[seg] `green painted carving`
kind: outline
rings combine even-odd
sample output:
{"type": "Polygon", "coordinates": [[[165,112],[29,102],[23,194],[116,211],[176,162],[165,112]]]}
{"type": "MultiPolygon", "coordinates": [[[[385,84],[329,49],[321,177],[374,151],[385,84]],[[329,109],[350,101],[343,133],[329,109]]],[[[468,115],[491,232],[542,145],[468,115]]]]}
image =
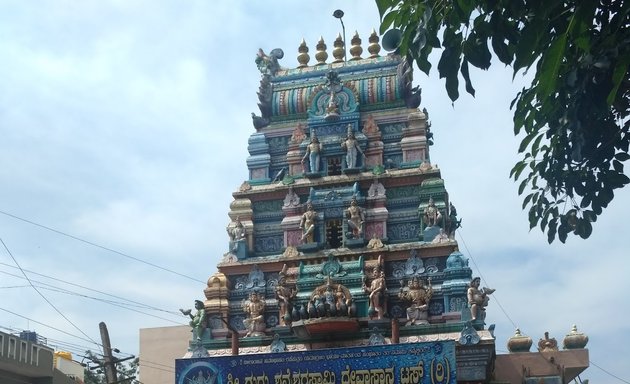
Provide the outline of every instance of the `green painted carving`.
{"type": "Polygon", "coordinates": [[[386,191],[386,195],[388,199],[390,199],[416,197],[420,194],[420,188],[417,184],[412,186],[399,187],[389,188],[386,191]]]}
{"type": "Polygon", "coordinates": [[[254,214],[258,214],[272,212],[277,212],[282,210],[283,200],[269,200],[267,201],[261,201],[253,203],[252,207],[254,214]]]}

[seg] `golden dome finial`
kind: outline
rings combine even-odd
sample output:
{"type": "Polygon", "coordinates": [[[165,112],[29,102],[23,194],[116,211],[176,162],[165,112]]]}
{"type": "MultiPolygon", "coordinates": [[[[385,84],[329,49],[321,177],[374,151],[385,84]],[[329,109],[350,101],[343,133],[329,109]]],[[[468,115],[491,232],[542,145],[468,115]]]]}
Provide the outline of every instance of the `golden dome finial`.
{"type": "Polygon", "coordinates": [[[320,38],[316,46],[316,51],[315,58],[317,61],[317,65],[321,65],[326,64],[326,61],[328,57],[328,55],[326,51],[327,47],[324,41],[323,37],[320,36],[320,38]]]}
{"type": "Polygon", "coordinates": [[[333,62],[334,63],[344,62],[345,51],[344,46],[344,42],[340,34],[339,33],[333,44],[334,46],[332,54],[335,59],[333,62]]]}
{"type": "Polygon", "coordinates": [[[381,49],[381,47],[379,44],[380,39],[375,30],[373,29],[371,34],[369,38],[369,42],[368,51],[370,54],[370,58],[372,58],[379,57],[379,53],[381,49]]]}
{"type": "Polygon", "coordinates": [[[308,63],[310,59],[310,57],[308,54],[309,49],[307,45],[306,44],[305,39],[303,38],[298,49],[298,54],[297,58],[298,64],[299,62],[298,68],[302,68],[308,66],[308,63]]]}
{"type": "Polygon", "coordinates": [[[351,56],[350,60],[359,60],[361,59],[361,55],[363,51],[361,44],[362,41],[357,31],[355,31],[355,33],[352,39],[351,40],[351,45],[350,52],[351,56]]]}

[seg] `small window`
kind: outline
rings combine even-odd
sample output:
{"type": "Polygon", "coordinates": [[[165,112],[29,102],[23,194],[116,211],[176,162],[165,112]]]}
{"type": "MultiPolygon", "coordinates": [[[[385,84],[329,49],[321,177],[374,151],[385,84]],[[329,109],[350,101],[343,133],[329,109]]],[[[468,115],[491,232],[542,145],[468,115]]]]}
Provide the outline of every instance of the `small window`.
{"type": "Polygon", "coordinates": [[[28,362],[27,355],[27,342],[25,341],[21,341],[20,346],[20,352],[19,361],[27,363],[28,362]]]}
{"type": "Polygon", "coordinates": [[[341,175],[341,158],[339,157],[330,157],[328,158],[327,159],[327,174],[328,176],[341,175]]]}
{"type": "Polygon", "coordinates": [[[38,356],[39,348],[36,346],[38,345],[33,344],[31,347],[31,364],[34,365],[38,365],[38,356]]]}
{"type": "Polygon", "coordinates": [[[341,219],[336,219],[334,220],[330,220],[326,221],[326,239],[327,247],[331,249],[335,249],[342,246],[342,232],[343,232],[341,219]]]}
{"type": "Polygon", "coordinates": [[[17,348],[16,339],[12,337],[9,339],[8,358],[16,358],[16,350],[17,348]]]}

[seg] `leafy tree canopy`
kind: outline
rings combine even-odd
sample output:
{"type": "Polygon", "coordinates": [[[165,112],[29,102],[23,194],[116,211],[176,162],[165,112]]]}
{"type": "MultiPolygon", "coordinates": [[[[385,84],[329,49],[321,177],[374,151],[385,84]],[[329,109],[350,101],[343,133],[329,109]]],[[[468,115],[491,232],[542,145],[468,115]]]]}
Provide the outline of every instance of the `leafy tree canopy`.
{"type": "Polygon", "coordinates": [[[461,79],[467,92],[474,96],[475,92],[469,71],[470,66],[488,70],[494,58],[512,67],[514,76],[520,72],[533,72],[532,83],[520,91],[512,102],[514,133],[523,137],[518,150],[524,156],[512,169],[510,177],[520,181],[518,193],[524,196],[523,209],[529,208],[530,229],[539,226],[547,235],[550,243],[557,237],[564,243],[570,232],[585,239],[591,235],[593,223],[613,199],[615,190],[628,184],[630,180],[624,173],[624,162],[629,159],[629,124],[630,0],[407,0],[376,0],[381,18],[381,33],[391,28],[400,29],[402,36],[399,52],[428,75],[432,66],[429,57],[433,50],[442,49],[437,66],[440,78],[444,78],[446,91],[452,102],[458,99],[461,79]]]}

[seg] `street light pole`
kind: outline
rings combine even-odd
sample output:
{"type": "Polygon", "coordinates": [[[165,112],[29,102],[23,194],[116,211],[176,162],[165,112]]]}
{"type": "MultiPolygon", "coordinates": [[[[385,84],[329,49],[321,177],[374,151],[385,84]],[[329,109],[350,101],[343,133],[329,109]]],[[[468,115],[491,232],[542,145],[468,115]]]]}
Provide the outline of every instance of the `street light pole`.
{"type": "Polygon", "coordinates": [[[343,36],[344,52],[344,61],[347,61],[346,40],[345,27],[342,19],[344,15],[344,12],[340,9],[338,9],[333,12],[334,17],[339,19],[341,23],[343,36]]]}

